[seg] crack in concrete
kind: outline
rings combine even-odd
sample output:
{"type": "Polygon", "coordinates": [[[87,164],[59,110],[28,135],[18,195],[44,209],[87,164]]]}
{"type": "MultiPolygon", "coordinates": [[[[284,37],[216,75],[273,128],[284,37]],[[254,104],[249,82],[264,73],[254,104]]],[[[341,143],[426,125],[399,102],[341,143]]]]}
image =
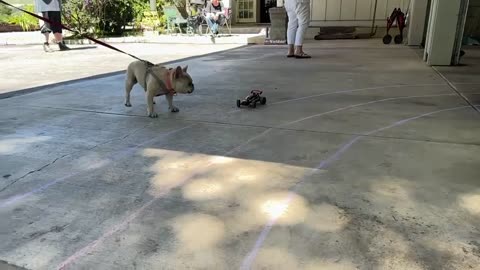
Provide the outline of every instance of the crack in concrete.
{"type": "Polygon", "coordinates": [[[476,111],[480,113],[480,109],[474,104],[460,91],[458,89],[448,78],[439,71],[436,67],[432,66],[432,68],[438,75],[440,77],[444,80],[451,89],[471,107],[476,111]]]}
{"type": "MultiPolygon", "coordinates": [[[[27,177],[28,176],[41,171],[57,162],[59,160],[72,155],[81,151],[81,150],[66,154],[56,158],[52,161],[45,165],[44,165],[38,169],[33,170],[14,180],[1,189],[0,190],[1,193],[19,181],[27,177]]],[[[87,149],[86,151],[90,151],[96,148],[101,146],[112,142],[117,140],[122,141],[141,130],[142,130],[148,127],[151,123],[150,123],[140,128],[139,128],[127,134],[120,138],[117,138],[105,141],[87,149]]]]}
{"type": "MultiPolygon", "coordinates": [[[[480,146],[480,144],[475,143],[457,142],[448,141],[440,140],[433,140],[409,138],[404,138],[393,136],[371,135],[366,136],[359,133],[338,132],[332,131],[319,131],[304,129],[300,129],[281,127],[277,126],[255,125],[214,121],[201,120],[183,119],[183,121],[188,122],[207,124],[223,125],[230,126],[252,128],[259,128],[290,131],[304,132],[308,132],[322,134],[344,135],[351,136],[362,136],[376,138],[391,139],[395,139],[408,141],[425,142],[461,145],[465,145],[480,146]]],[[[54,109],[58,110],[75,111],[94,113],[102,114],[123,116],[134,117],[141,117],[143,118],[147,116],[133,115],[129,115],[96,111],[80,110],[57,107],[51,107],[33,106],[31,107],[54,109]]],[[[166,117],[161,119],[167,119],[166,117]]]]}
{"type": "Polygon", "coordinates": [[[119,140],[117,141],[122,141],[134,134],[141,130],[145,129],[152,123],[148,123],[148,124],[129,133],[128,133],[124,136],[120,138],[116,138],[109,140],[106,141],[98,144],[92,147],[87,149],[87,151],[93,150],[94,149],[100,146],[106,145],[107,144],[119,140]]]}
{"type": "Polygon", "coordinates": [[[66,154],[64,155],[56,158],[48,164],[44,165],[38,169],[34,170],[33,170],[14,180],[1,189],[0,188],[0,192],[2,192],[9,188],[9,187],[13,185],[19,181],[34,173],[39,172],[55,163],[59,160],[71,154],[66,154]]]}

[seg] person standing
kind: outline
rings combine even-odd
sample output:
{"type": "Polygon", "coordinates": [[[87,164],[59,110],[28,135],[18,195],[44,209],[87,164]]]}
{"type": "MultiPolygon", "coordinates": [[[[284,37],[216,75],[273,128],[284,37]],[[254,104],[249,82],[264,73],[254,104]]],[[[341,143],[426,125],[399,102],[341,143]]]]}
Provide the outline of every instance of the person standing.
{"type": "Polygon", "coordinates": [[[285,5],[289,21],[288,24],[287,34],[288,52],[287,57],[293,57],[303,59],[307,58],[311,58],[311,56],[305,53],[303,49],[304,36],[309,26],[310,20],[310,0],[286,0],[285,5]]]}
{"type": "Polygon", "coordinates": [[[70,48],[66,46],[63,40],[62,27],[60,26],[61,22],[61,0],[35,0],[35,8],[37,13],[41,13],[42,16],[50,20],[56,24],[51,24],[46,22],[45,21],[41,27],[41,32],[45,37],[45,42],[43,46],[45,51],[47,52],[51,51],[49,44],[49,38],[51,33],[53,32],[55,39],[55,43],[57,43],[61,51],[70,50],[70,48]]]}

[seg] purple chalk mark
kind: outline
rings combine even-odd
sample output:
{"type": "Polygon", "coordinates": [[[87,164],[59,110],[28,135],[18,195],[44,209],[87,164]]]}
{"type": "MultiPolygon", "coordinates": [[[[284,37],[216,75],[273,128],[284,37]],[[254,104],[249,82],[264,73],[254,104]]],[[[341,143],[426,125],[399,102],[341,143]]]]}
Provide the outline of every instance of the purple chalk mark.
{"type": "MultiPolygon", "coordinates": [[[[109,230],[98,239],[88,244],[59,265],[57,269],[65,269],[70,264],[74,262],[93,250],[102,242],[111,235],[122,230],[142,211],[161,197],[156,197],[147,203],[148,206],[143,206],[130,215],[135,217],[131,219],[128,218],[119,225],[115,226],[113,229],[109,230]]],[[[255,258],[259,249],[268,235],[271,229],[276,222],[276,219],[271,219],[267,224],[261,234],[255,245],[254,249],[246,258],[251,258],[250,261],[244,261],[242,266],[249,266],[241,269],[248,269],[255,258]]],[[[349,142],[344,145],[330,157],[320,163],[313,171],[314,172],[327,166],[332,162],[339,158],[347,149],[363,136],[357,136],[349,142]]],[[[274,128],[270,128],[258,135],[251,138],[244,143],[225,153],[225,155],[230,154],[234,152],[241,147],[262,136],[266,134],[274,128]]],[[[294,192],[290,192],[287,201],[289,203],[293,197],[294,192]]],[[[379,101],[363,103],[364,105],[382,101],[379,100],[379,101]]],[[[209,163],[204,167],[207,168],[213,163],[209,163]]],[[[298,186],[303,180],[301,180],[294,186],[298,186]]],[[[181,182],[184,182],[190,180],[189,178],[181,182]]],[[[435,96],[443,96],[444,94],[440,95],[432,95],[435,96]]],[[[387,100],[398,99],[398,98],[387,99],[387,100]]],[[[407,97],[399,97],[402,98],[409,98],[407,97]]],[[[344,108],[349,108],[350,106],[344,108]]]]}
{"type": "MultiPolygon", "coordinates": [[[[28,192],[21,194],[15,195],[0,202],[0,209],[4,208],[30,196],[34,194],[39,193],[45,190],[51,186],[64,181],[85,172],[91,170],[87,168],[77,172],[68,175],[52,181],[38,187],[28,192]]],[[[195,125],[193,124],[182,128],[170,131],[160,136],[147,141],[135,146],[127,148],[126,150],[118,151],[110,155],[109,159],[102,167],[106,165],[124,158],[136,152],[139,148],[155,142],[176,133],[188,128],[189,128],[195,125]]],[[[94,169],[100,168],[99,166],[94,169]]]]}
{"type": "Polygon", "coordinates": [[[451,93],[449,94],[441,94],[429,95],[407,96],[401,97],[387,98],[368,102],[364,103],[356,104],[341,108],[337,109],[310,116],[297,120],[288,123],[281,126],[281,127],[290,125],[310,119],[336,112],[350,109],[362,106],[388,101],[404,99],[417,98],[433,97],[448,96],[455,96],[455,94],[451,93]]]}
{"type": "Polygon", "coordinates": [[[93,249],[99,245],[107,238],[112,235],[117,231],[125,229],[129,223],[137,217],[139,213],[152,204],[156,199],[152,199],[140,208],[134,212],[129,215],[125,220],[125,221],[121,223],[116,225],[99,238],[86,246],[68,258],[59,265],[56,269],[62,270],[66,269],[68,265],[69,265],[79,258],[87,254],[93,249]]]}
{"type": "MultiPolygon", "coordinates": [[[[79,259],[92,251],[109,237],[114,234],[127,228],[128,224],[134,220],[138,215],[155,202],[170,192],[170,190],[176,187],[184,184],[194,178],[197,173],[192,173],[181,181],[175,184],[168,187],[161,193],[157,195],[141,207],[132,212],[129,216],[120,223],[114,226],[97,239],[91,242],[76,252],[61,263],[57,267],[58,270],[63,270],[73,263],[79,259]]],[[[206,169],[214,163],[210,162],[203,167],[203,169],[206,169]]]]}
{"type": "MultiPolygon", "coordinates": [[[[409,118],[398,121],[388,126],[373,130],[374,131],[367,132],[362,135],[357,136],[345,144],[338,150],[333,154],[326,159],[320,162],[316,169],[323,169],[333,162],[339,159],[341,155],[345,152],[356,142],[363,137],[395,127],[399,126],[411,121],[424,117],[443,112],[457,110],[467,108],[472,108],[469,106],[464,106],[460,107],[456,107],[447,109],[439,110],[409,118]]],[[[240,268],[242,270],[249,270],[257,256],[259,251],[271,230],[279,217],[275,217],[270,219],[263,229],[256,241],[252,249],[244,259],[240,268]]],[[[296,183],[293,189],[294,191],[290,191],[286,200],[289,204],[290,203],[295,193],[294,192],[306,179],[305,177],[297,183],[296,183]]]]}
{"type": "Polygon", "coordinates": [[[292,99],[278,102],[272,103],[269,105],[274,105],[287,103],[295,101],[313,98],[323,96],[337,94],[356,92],[360,91],[371,90],[385,89],[392,88],[413,87],[432,86],[446,86],[446,84],[417,84],[415,85],[398,85],[382,86],[376,87],[362,88],[350,90],[345,90],[333,92],[319,94],[308,96],[292,99]]]}
{"type": "MultiPolygon", "coordinates": [[[[287,103],[296,101],[308,99],[322,96],[338,94],[355,92],[360,91],[371,90],[386,89],[390,88],[411,87],[433,86],[446,86],[446,84],[415,84],[411,85],[393,85],[383,86],[364,88],[353,89],[347,90],[343,90],[325,93],[313,95],[297,98],[271,103],[269,104],[270,106],[275,105],[287,103]]],[[[236,109],[228,112],[226,113],[229,114],[236,113],[241,111],[240,109],[236,109]]]]}
{"type": "MultiPolygon", "coordinates": [[[[352,105],[340,108],[325,112],[313,115],[293,121],[274,127],[266,129],[265,131],[251,138],[245,142],[240,145],[229,151],[226,155],[229,155],[237,151],[250,143],[255,140],[267,134],[271,131],[276,128],[283,128],[290,125],[304,121],[310,119],[326,115],[333,113],[350,109],[362,106],[389,101],[403,99],[417,98],[428,97],[451,96],[456,95],[451,93],[449,94],[423,95],[415,96],[409,96],[390,98],[383,99],[362,103],[352,105]]],[[[353,91],[358,91],[357,89],[353,91]]]]}

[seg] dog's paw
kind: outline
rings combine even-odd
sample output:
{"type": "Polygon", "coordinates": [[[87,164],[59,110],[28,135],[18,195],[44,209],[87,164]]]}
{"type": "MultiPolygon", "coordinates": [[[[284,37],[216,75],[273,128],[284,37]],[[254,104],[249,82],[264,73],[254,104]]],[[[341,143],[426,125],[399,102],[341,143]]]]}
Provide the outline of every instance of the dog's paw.
{"type": "Polygon", "coordinates": [[[131,103],[129,102],[128,102],[124,104],[126,107],[132,107],[131,103]]]}
{"type": "Polygon", "coordinates": [[[153,113],[149,113],[148,116],[151,118],[158,118],[158,114],[155,112],[151,112],[153,113]]]}
{"type": "Polygon", "coordinates": [[[180,111],[177,107],[174,107],[170,108],[170,111],[176,113],[174,112],[179,112],[180,111]]]}

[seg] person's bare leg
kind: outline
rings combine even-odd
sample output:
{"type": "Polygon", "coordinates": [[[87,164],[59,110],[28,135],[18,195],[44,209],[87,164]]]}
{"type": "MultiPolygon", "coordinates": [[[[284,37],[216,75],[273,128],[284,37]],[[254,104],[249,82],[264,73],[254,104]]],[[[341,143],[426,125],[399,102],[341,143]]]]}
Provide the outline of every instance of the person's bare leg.
{"type": "Polygon", "coordinates": [[[304,37],[308,28],[310,21],[310,5],[309,1],[303,1],[297,3],[296,10],[298,21],[298,26],[296,34],[295,43],[295,58],[312,58],[308,55],[303,51],[303,45],[304,37]]]}
{"type": "Polygon", "coordinates": [[[303,47],[304,46],[295,46],[295,55],[302,55],[304,54],[303,47]]]}
{"type": "Polygon", "coordinates": [[[295,46],[293,44],[289,44],[291,45],[288,45],[288,56],[291,56],[295,54],[295,46]]]}
{"type": "Polygon", "coordinates": [[[51,52],[52,50],[49,45],[49,38],[50,36],[48,32],[44,32],[46,33],[43,33],[45,37],[45,41],[43,45],[43,48],[45,52],[51,52]]]}
{"type": "Polygon", "coordinates": [[[58,44],[61,51],[70,50],[70,48],[66,46],[64,42],[63,41],[63,37],[62,33],[56,33],[54,34],[57,44],[58,44]]]}
{"type": "Polygon", "coordinates": [[[60,33],[54,33],[54,38],[55,36],[56,43],[61,43],[63,40],[63,35],[60,33]]]}

